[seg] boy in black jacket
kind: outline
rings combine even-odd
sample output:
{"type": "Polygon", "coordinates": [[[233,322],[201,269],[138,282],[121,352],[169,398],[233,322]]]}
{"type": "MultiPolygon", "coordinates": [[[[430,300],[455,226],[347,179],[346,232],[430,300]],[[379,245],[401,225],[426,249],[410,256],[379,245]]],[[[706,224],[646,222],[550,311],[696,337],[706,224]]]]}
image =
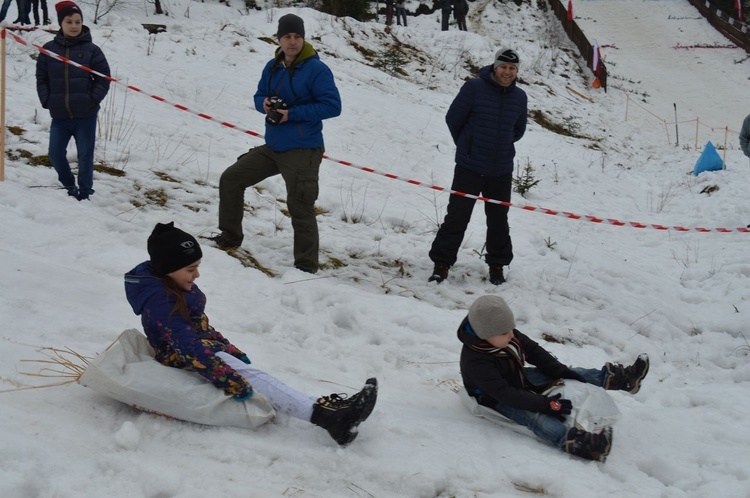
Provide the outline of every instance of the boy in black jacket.
{"type": "Polygon", "coordinates": [[[559,395],[547,396],[543,393],[567,378],[613,390],[622,390],[636,394],[649,369],[648,355],[642,353],[633,365],[626,367],[608,362],[600,369],[568,368],[533,340],[516,330],[513,313],[501,296],[487,295],[479,298],[470,307],[468,315],[458,329],[458,338],[463,343],[460,364],[464,385],[469,395],[476,398],[478,403],[494,410],[511,420],[529,428],[541,439],[571,454],[584,458],[604,462],[611,448],[612,430],[608,428],[599,433],[590,433],[574,427],[570,428],[564,423],[565,417],[572,412],[572,403],[559,395]],[[524,366],[528,362],[536,367],[524,366]]]}

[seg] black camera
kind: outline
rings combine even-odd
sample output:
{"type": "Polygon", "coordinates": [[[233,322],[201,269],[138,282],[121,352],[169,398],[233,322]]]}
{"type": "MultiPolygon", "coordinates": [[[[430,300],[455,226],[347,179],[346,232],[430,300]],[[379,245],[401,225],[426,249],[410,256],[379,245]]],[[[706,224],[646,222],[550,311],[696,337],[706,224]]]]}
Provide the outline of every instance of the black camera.
{"type": "Polygon", "coordinates": [[[266,119],[267,123],[273,125],[278,125],[284,117],[278,110],[286,110],[289,108],[287,103],[281,98],[276,96],[268,97],[270,110],[267,112],[266,119]]]}

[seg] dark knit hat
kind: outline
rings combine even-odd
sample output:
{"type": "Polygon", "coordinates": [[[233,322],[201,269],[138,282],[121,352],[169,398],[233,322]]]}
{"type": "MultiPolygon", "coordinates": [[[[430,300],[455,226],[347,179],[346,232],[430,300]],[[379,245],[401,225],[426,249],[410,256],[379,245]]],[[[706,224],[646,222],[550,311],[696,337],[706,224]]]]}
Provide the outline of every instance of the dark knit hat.
{"type": "Polygon", "coordinates": [[[280,18],[278,23],[277,38],[280,38],[287,34],[292,33],[299,34],[303,39],[305,36],[305,31],[303,19],[293,14],[286,14],[280,18]]]}
{"type": "Polygon", "coordinates": [[[509,63],[513,64],[517,66],[520,64],[520,60],[518,54],[513,50],[509,48],[502,48],[496,52],[494,61],[493,65],[493,69],[504,63],[509,63]]]}
{"type": "Polygon", "coordinates": [[[165,275],[190,265],[202,258],[202,251],[196,239],[191,235],[175,227],[173,221],[167,224],[157,223],[147,241],[147,247],[153,271],[159,275],[165,275]]]}
{"type": "Polygon", "coordinates": [[[83,20],[82,12],[80,8],[75,2],[69,0],[65,0],[55,4],[55,8],[57,13],[58,19],[58,23],[61,25],[64,18],[69,15],[77,13],[80,14],[83,20]]]}
{"type": "Polygon", "coordinates": [[[486,295],[478,298],[471,306],[468,313],[468,321],[476,335],[481,339],[486,339],[491,337],[505,334],[511,331],[515,328],[515,321],[513,313],[503,298],[495,295],[486,295]]]}

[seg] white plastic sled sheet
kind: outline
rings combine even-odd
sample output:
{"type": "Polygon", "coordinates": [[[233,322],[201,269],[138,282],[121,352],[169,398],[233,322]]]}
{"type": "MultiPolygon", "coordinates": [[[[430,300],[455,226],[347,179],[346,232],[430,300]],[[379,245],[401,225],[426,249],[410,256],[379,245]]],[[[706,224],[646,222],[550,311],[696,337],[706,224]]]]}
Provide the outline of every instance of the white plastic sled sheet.
{"type": "MultiPolygon", "coordinates": [[[[544,394],[549,396],[561,393],[563,398],[570,399],[573,405],[572,413],[566,417],[565,424],[569,427],[575,427],[590,432],[598,432],[605,427],[611,427],[620,417],[620,412],[613,400],[606,390],[591,384],[583,383],[573,380],[565,380],[564,384],[551,389],[544,394]]],[[[481,405],[462,388],[458,393],[465,405],[473,415],[487,419],[522,434],[534,436],[532,431],[525,427],[516,423],[488,407],[481,405]]]]}
{"type": "Polygon", "coordinates": [[[124,331],[108,349],[93,360],[79,379],[80,384],[102,394],[141,410],[199,424],[251,428],[261,425],[274,417],[275,411],[261,394],[256,392],[250,400],[243,402],[236,401],[195,372],[164,366],[155,360],[153,351],[142,333],[133,328],[124,331]]]}

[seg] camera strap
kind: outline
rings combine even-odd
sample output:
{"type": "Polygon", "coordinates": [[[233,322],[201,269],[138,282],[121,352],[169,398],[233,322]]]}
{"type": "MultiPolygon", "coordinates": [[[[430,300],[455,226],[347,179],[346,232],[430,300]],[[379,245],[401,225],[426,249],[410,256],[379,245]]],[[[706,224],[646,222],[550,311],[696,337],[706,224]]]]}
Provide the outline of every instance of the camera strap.
{"type": "MultiPolygon", "coordinates": [[[[272,77],[277,70],[281,69],[289,74],[289,85],[293,98],[292,102],[288,103],[289,107],[290,107],[299,100],[299,98],[294,90],[292,81],[296,67],[295,62],[288,68],[283,61],[283,52],[279,56],[277,56],[273,65],[270,71],[267,86],[267,95],[269,96],[272,94],[271,89],[271,81],[272,77]]],[[[283,83],[283,74],[274,93],[274,95],[278,96],[278,91],[283,83]]]]}

